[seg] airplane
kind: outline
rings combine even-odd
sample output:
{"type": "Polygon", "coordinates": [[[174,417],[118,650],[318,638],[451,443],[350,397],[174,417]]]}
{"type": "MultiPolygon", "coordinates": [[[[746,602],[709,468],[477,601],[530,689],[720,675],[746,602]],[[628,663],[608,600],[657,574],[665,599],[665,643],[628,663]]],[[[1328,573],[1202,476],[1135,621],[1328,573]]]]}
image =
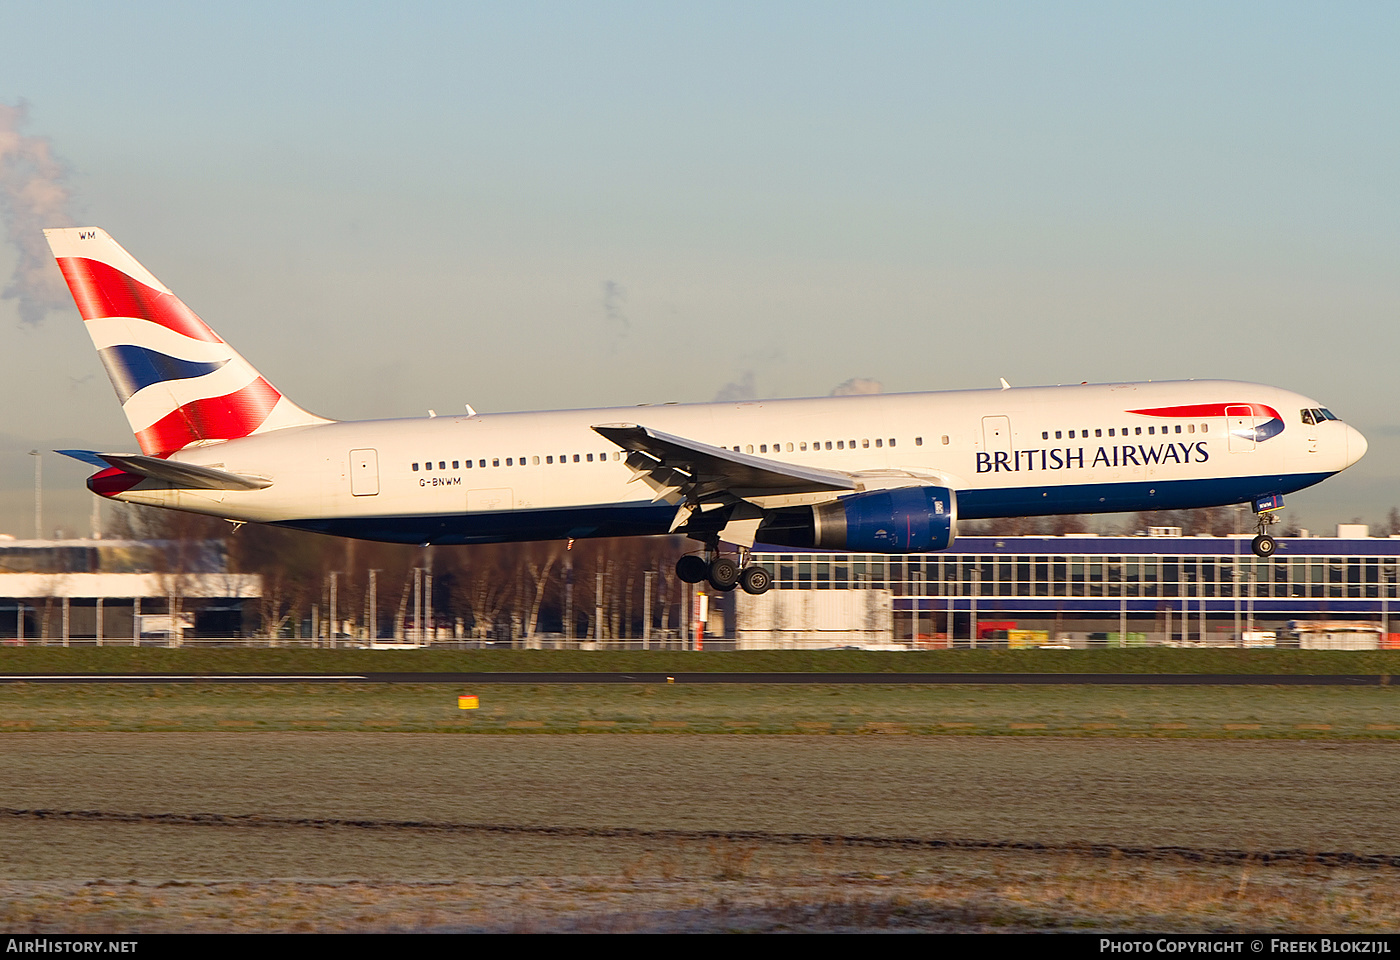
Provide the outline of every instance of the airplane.
{"type": "Polygon", "coordinates": [[[1253,553],[1268,558],[1277,547],[1269,532],[1286,495],[1315,484],[1359,461],[1368,448],[1364,436],[1313,399],[1275,387],[1231,381],[1109,383],[956,391],[492,414],[478,413],[342,423],[309,413],[282,394],[104,231],[89,227],[44,231],[133,431],[141,453],[59,451],[99,468],[86,484],[98,496],[247,522],[267,523],[343,537],[424,545],[682,534],[704,546],[676,563],[680,580],[761,595],[773,584],[771,572],[749,561],[755,543],[839,551],[901,553],[946,549],[954,542],[959,520],[1196,508],[1249,502],[1258,518],[1253,553]]]}

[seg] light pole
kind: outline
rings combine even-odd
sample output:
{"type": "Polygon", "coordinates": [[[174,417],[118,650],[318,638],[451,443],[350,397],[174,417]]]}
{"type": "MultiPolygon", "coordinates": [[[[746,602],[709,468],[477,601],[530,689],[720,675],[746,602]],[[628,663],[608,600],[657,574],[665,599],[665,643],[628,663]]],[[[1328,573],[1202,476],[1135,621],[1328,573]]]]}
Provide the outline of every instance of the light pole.
{"type": "Polygon", "coordinates": [[[380,571],[376,568],[368,571],[369,575],[368,594],[366,602],[366,613],[367,637],[371,643],[378,638],[377,628],[377,573],[380,571]]]}
{"type": "Polygon", "coordinates": [[[39,540],[43,539],[42,504],[42,455],[37,449],[33,449],[28,453],[35,458],[35,491],[34,502],[35,528],[34,539],[39,540]]]}

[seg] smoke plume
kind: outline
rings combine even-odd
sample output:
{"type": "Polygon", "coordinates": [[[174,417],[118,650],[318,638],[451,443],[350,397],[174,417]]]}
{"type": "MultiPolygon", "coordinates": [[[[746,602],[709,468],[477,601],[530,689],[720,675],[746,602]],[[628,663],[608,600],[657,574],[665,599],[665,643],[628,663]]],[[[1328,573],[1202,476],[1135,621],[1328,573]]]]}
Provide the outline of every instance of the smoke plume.
{"type": "Polygon", "coordinates": [[[47,139],[23,135],[20,131],[27,121],[27,106],[22,102],[16,106],[0,103],[0,213],[11,243],[18,249],[19,257],[11,281],[0,293],[0,299],[16,299],[21,322],[31,326],[41,323],[47,312],[69,304],[66,285],[50,254],[42,232],[43,228],[74,225],[68,210],[71,199],[64,164],[55,158],[47,139]]]}
{"type": "Polygon", "coordinates": [[[852,378],[831,389],[830,396],[845,396],[875,394],[883,393],[883,384],[877,380],[865,378],[852,378]]]}
{"type": "Polygon", "coordinates": [[[608,334],[611,339],[609,351],[615,353],[622,341],[630,331],[630,321],[623,308],[627,295],[624,287],[611,280],[603,282],[603,305],[608,334]]]}
{"type": "Polygon", "coordinates": [[[748,369],[739,378],[724,385],[716,394],[714,398],[714,402],[736,402],[749,401],[756,398],[756,379],[754,371],[748,369]]]}

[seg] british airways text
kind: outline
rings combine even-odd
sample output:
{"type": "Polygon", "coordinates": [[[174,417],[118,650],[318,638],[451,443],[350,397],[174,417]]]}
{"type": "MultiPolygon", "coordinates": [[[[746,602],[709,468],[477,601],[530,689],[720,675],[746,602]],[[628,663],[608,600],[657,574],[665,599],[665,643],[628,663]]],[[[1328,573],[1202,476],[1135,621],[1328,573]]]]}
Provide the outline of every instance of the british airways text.
{"type": "Polygon", "coordinates": [[[1057,470],[1075,468],[1142,466],[1170,463],[1182,464],[1208,462],[1209,458],[1205,440],[1193,444],[1179,443],[1166,443],[1153,446],[1137,445],[1099,446],[1090,459],[1085,447],[982,452],[976,454],[976,473],[1057,470]]]}

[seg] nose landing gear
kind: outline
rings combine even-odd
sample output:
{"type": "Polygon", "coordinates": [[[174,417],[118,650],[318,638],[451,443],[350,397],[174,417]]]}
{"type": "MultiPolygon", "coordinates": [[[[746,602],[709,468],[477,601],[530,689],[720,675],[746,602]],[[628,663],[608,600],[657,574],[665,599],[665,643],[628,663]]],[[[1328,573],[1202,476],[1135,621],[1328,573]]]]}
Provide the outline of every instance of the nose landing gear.
{"type": "Polygon", "coordinates": [[[1277,513],[1283,506],[1283,497],[1276,495],[1258,499],[1254,502],[1253,507],[1256,514],[1256,524],[1257,534],[1251,542],[1251,549],[1255,556],[1266,559],[1274,555],[1277,548],[1276,540],[1268,533],[1269,528],[1280,520],[1277,513]]]}

